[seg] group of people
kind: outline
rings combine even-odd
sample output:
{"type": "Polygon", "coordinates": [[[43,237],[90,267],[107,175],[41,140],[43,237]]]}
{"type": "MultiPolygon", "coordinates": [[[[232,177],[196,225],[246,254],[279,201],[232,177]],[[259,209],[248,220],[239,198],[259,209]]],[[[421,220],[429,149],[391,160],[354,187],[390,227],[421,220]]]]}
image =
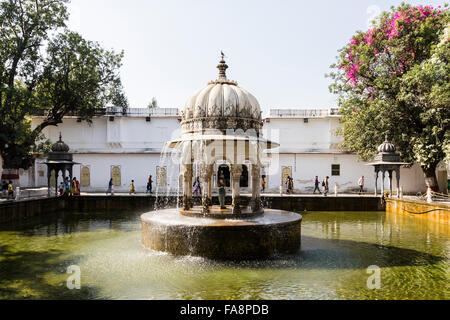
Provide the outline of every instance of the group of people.
{"type": "MultiPolygon", "coordinates": [[[[151,174],[148,179],[147,185],[146,188],[146,193],[152,194],[150,193],[154,192],[152,191],[153,187],[153,179],[151,174]]],[[[113,179],[111,178],[108,184],[108,188],[106,192],[107,196],[109,194],[113,195],[114,191],[114,186],[113,179]]],[[[136,193],[135,182],[136,181],[132,180],[129,188],[129,192],[130,196],[131,194],[135,195],[136,193]]]]}
{"type": "Polygon", "coordinates": [[[3,181],[1,185],[0,186],[1,189],[0,190],[3,196],[6,197],[8,198],[6,199],[14,199],[14,190],[12,181],[9,181],[9,184],[7,181],[3,181]]]}
{"type": "Polygon", "coordinates": [[[292,194],[294,189],[294,181],[292,177],[288,176],[285,182],[287,193],[288,194],[292,194]]]}
{"type": "MultiPolygon", "coordinates": [[[[317,191],[327,197],[329,193],[329,181],[330,177],[328,175],[321,183],[318,176],[316,175],[314,183],[315,187],[314,188],[313,195],[317,191]],[[321,185],[323,188],[323,194],[320,187],[321,185]]],[[[294,188],[294,179],[290,176],[288,176],[285,182],[287,194],[293,194],[294,188]]],[[[201,185],[199,177],[197,177],[193,185],[193,192],[195,196],[201,196],[202,192],[201,185]]],[[[79,195],[79,182],[74,177],[72,185],[72,195],[79,195]]],[[[146,193],[152,194],[153,183],[152,175],[150,175],[147,182],[146,193]]],[[[364,175],[358,180],[359,190],[359,194],[364,194],[364,175]]],[[[113,179],[111,178],[109,182],[108,187],[106,194],[113,194],[113,179]]],[[[135,182],[132,180],[130,185],[129,194],[136,194],[135,182]]],[[[222,176],[219,182],[219,191],[222,187],[225,191],[225,184],[224,179],[222,176]]],[[[261,191],[264,192],[266,188],[266,182],[263,177],[261,180],[261,191]]],[[[63,190],[68,189],[67,184],[64,185],[63,190]]],[[[3,184],[3,190],[5,190],[5,181],[3,184]]],[[[10,181],[11,187],[12,191],[12,183],[10,181]]],[[[7,187],[9,191],[9,187],[7,186],[7,187]]],[[[63,182],[60,184],[63,185],[63,182]]]]}
{"type": "Polygon", "coordinates": [[[61,182],[59,186],[58,191],[59,196],[80,196],[80,184],[76,177],[74,177],[70,182],[70,178],[66,177],[64,181],[61,182]]]}
{"type": "MultiPolygon", "coordinates": [[[[324,189],[323,195],[326,196],[328,196],[329,192],[329,177],[327,176],[322,182],[322,186],[324,189]]],[[[319,194],[322,194],[322,192],[320,188],[320,183],[319,178],[317,175],[315,178],[315,187],[313,193],[314,195],[318,190],[319,194]]]]}

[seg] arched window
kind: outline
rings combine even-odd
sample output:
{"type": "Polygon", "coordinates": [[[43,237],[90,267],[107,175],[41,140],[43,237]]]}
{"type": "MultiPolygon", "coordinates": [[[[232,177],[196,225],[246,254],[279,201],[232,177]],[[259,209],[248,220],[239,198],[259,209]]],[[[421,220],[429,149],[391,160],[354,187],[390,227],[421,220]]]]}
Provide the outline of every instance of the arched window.
{"type": "Polygon", "coordinates": [[[167,185],[167,171],[166,167],[157,167],[157,186],[160,187],[166,187],[167,185]]]}
{"type": "Polygon", "coordinates": [[[113,184],[116,187],[120,187],[122,183],[121,182],[121,167],[119,166],[112,166],[111,171],[111,176],[113,184]]]}
{"type": "Polygon", "coordinates": [[[80,179],[80,183],[81,187],[90,187],[90,167],[86,166],[82,166],[81,168],[80,179]]]}
{"type": "Polygon", "coordinates": [[[55,170],[53,170],[51,171],[50,182],[50,187],[53,187],[53,189],[56,185],[56,175],[55,170]]]}
{"type": "Polygon", "coordinates": [[[240,187],[243,188],[248,188],[249,186],[249,174],[248,167],[245,165],[242,166],[243,169],[242,174],[240,178],[240,187]]]}
{"type": "Polygon", "coordinates": [[[282,186],[286,186],[285,184],[287,180],[288,177],[291,177],[292,179],[292,168],[290,167],[283,167],[282,174],[282,179],[281,184],[282,186]]]}
{"type": "MultiPolygon", "coordinates": [[[[231,178],[230,169],[228,165],[221,165],[220,167],[219,165],[218,173],[217,175],[218,179],[223,179],[225,183],[225,185],[228,189],[231,185],[231,178]]],[[[218,181],[217,180],[217,185],[219,185],[218,181]]]]}

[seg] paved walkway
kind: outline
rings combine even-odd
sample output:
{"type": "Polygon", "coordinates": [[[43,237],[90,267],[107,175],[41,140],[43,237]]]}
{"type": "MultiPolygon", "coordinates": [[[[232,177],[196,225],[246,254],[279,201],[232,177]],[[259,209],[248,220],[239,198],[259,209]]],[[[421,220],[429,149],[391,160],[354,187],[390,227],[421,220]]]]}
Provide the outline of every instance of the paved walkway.
{"type": "MultiPolygon", "coordinates": [[[[47,198],[47,188],[36,188],[32,189],[27,189],[21,190],[21,201],[32,199],[38,199],[47,198]]],[[[315,194],[282,194],[281,197],[312,197],[323,198],[325,195],[315,194]]],[[[373,193],[360,195],[356,193],[344,193],[342,194],[338,194],[338,197],[361,197],[372,198],[375,197],[373,193]]],[[[106,193],[92,193],[82,192],[80,196],[97,197],[102,197],[106,196],[106,193]]],[[[425,201],[417,196],[404,196],[403,198],[407,200],[418,201],[425,201]]],[[[155,192],[151,194],[145,193],[139,193],[130,196],[143,197],[156,196],[155,192]]],[[[280,193],[264,193],[260,196],[265,197],[280,197],[280,193]]],[[[0,203],[15,201],[16,200],[9,200],[2,194],[0,194],[0,203]]],[[[115,197],[128,196],[131,194],[123,192],[119,192],[114,194],[115,197]]],[[[450,204],[450,200],[437,200],[436,203],[450,204]]],[[[243,193],[242,196],[251,197],[251,193],[243,193]]],[[[330,193],[327,197],[336,197],[334,193],[330,193]]],[[[161,193],[160,196],[165,196],[165,193],[161,193]]],[[[170,194],[170,196],[178,196],[175,194],[170,194]]],[[[213,194],[216,196],[218,194],[213,194]]]]}
{"type": "MultiPolygon", "coordinates": [[[[38,199],[47,198],[47,188],[40,188],[38,189],[29,189],[21,190],[20,200],[38,199]]],[[[325,195],[313,194],[284,194],[280,195],[279,193],[264,193],[260,196],[265,197],[312,197],[323,198],[325,195]]],[[[138,193],[130,195],[131,194],[123,192],[119,192],[114,194],[115,197],[126,197],[130,196],[139,197],[143,197],[156,196],[155,192],[151,194],[145,193],[138,193]]],[[[91,197],[97,197],[112,196],[105,193],[92,193],[82,192],[80,196],[91,197]]],[[[338,194],[338,197],[363,197],[372,198],[375,196],[372,194],[365,194],[361,195],[355,194],[338,194]]],[[[16,200],[8,200],[7,198],[0,195],[0,203],[14,201],[16,200]]],[[[245,197],[251,197],[251,193],[242,193],[241,195],[245,197]]],[[[335,197],[335,193],[327,195],[329,197],[335,197]]],[[[158,195],[163,197],[167,194],[162,193],[158,195]]],[[[172,193],[168,196],[178,196],[172,193]]],[[[216,192],[213,196],[217,196],[216,192]]]]}

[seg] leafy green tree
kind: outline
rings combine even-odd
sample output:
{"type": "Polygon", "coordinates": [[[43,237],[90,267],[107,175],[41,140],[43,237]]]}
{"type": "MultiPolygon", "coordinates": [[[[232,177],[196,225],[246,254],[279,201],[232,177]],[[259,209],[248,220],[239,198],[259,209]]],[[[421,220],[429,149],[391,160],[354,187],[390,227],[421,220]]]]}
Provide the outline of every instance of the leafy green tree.
{"type": "Polygon", "coordinates": [[[31,131],[30,122],[24,118],[32,110],[34,103],[34,92],[39,74],[40,47],[47,39],[50,31],[64,26],[67,18],[66,1],[42,0],[35,1],[27,0],[0,1],[0,151],[6,168],[28,168],[32,164],[29,155],[35,145],[30,135],[31,131]]]}
{"type": "Polygon", "coordinates": [[[158,108],[158,103],[156,98],[154,97],[153,97],[151,102],[148,105],[148,107],[149,109],[158,108]]]}
{"type": "Polygon", "coordinates": [[[67,8],[67,0],[0,0],[0,153],[6,168],[27,168],[32,165],[35,154],[48,149],[48,143],[41,134],[44,127],[58,125],[66,114],[74,113],[88,121],[94,114],[96,108],[103,108],[106,101],[117,97],[119,91],[123,93],[118,72],[123,54],[103,50],[97,43],[86,41],[78,34],[63,30],[68,17],[67,8]],[[46,115],[44,122],[32,131],[30,117],[34,115],[46,115]]]}
{"type": "Polygon", "coordinates": [[[444,31],[449,22],[449,15],[446,9],[403,4],[384,13],[374,22],[374,27],[366,32],[358,32],[340,52],[337,63],[331,67],[337,70],[329,75],[335,81],[330,87],[331,91],[339,95],[339,105],[343,116],[341,133],[344,138],[343,147],[350,151],[358,153],[365,161],[371,160],[376,152],[376,148],[383,140],[386,134],[396,144],[404,160],[411,163],[416,162],[422,167],[427,185],[435,190],[439,190],[435,173],[437,165],[444,159],[448,141],[449,121],[448,94],[448,37],[444,38],[444,31]]]}
{"type": "Polygon", "coordinates": [[[37,136],[45,127],[62,123],[64,115],[75,114],[83,120],[90,121],[95,114],[96,110],[103,108],[113,98],[118,96],[113,93],[121,91],[121,84],[119,74],[123,53],[118,54],[102,49],[98,43],[85,40],[79,34],[67,31],[60,34],[50,41],[47,50],[47,55],[43,63],[43,71],[36,90],[36,98],[38,107],[43,110],[48,110],[47,115],[43,122],[33,130],[32,134],[37,136]]]}
{"type": "Polygon", "coordinates": [[[110,93],[110,100],[113,106],[122,107],[123,113],[127,113],[126,112],[129,107],[129,103],[127,98],[124,92],[124,90],[122,85],[120,79],[119,79],[118,83],[111,88],[110,93]]]}

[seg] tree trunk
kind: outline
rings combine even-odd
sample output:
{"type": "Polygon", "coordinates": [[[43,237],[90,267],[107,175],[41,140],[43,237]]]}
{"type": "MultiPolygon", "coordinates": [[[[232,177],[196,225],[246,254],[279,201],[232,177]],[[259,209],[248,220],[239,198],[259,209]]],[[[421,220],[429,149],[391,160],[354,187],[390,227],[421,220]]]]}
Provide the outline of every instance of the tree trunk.
{"type": "Polygon", "coordinates": [[[433,165],[428,169],[422,169],[424,173],[425,180],[427,187],[431,187],[432,191],[437,192],[439,192],[440,191],[436,174],[437,165],[433,165]]]}

